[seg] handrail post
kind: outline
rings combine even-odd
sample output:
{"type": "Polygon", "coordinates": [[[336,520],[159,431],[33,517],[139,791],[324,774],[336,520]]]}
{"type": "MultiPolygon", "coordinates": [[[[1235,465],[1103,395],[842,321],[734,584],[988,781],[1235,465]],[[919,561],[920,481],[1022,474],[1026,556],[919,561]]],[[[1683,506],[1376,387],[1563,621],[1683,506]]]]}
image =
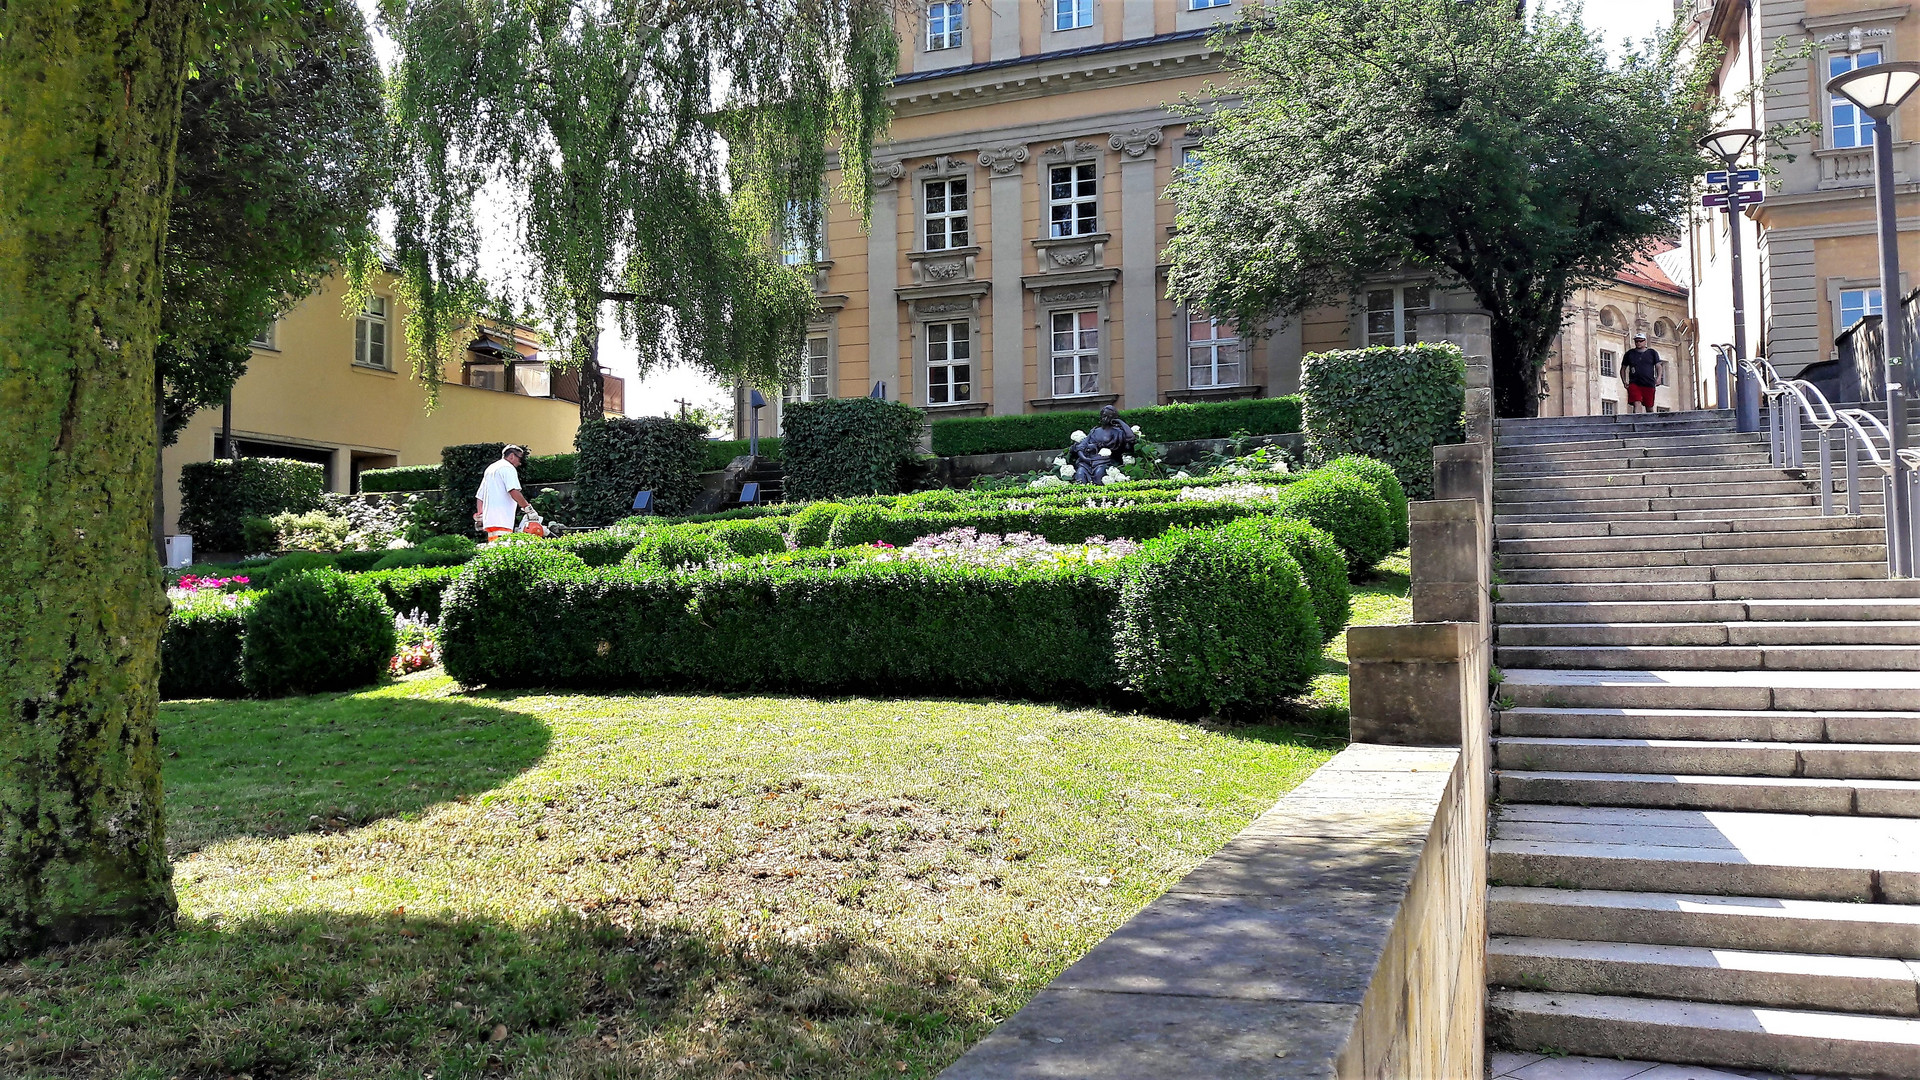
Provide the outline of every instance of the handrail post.
{"type": "Polygon", "coordinates": [[[1883,517],[1886,523],[1888,578],[1897,578],[1899,566],[1898,552],[1906,540],[1904,524],[1897,513],[1894,495],[1898,472],[1884,476],[1883,517]]]}
{"type": "Polygon", "coordinates": [[[1846,448],[1845,473],[1848,496],[1848,513],[1852,516],[1859,516],[1862,512],[1858,462],[1859,451],[1855,444],[1855,436],[1850,426],[1846,433],[1846,448]]]}
{"type": "Polygon", "coordinates": [[[1800,470],[1804,465],[1804,408],[1797,394],[1792,399],[1790,406],[1792,415],[1790,445],[1791,469],[1800,470]]]}
{"type": "Polygon", "coordinates": [[[1824,427],[1820,429],[1819,442],[1821,508],[1823,517],[1834,515],[1833,482],[1830,429],[1824,427]]]}

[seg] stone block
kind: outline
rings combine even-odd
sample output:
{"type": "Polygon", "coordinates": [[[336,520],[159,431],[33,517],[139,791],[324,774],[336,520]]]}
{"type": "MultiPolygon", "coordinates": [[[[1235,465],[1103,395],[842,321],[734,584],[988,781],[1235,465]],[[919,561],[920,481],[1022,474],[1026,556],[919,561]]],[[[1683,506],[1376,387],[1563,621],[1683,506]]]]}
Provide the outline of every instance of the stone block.
{"type": "Polygon", "coordinates": [[[1473,499],[1448,499],[1410,503],[1411,566],[1412,576],[1410,591],[1414,620],[1419,623],[1454,622],[1481,624],[1491,622],[1489,556],[1491,548],[1488,524],[1482,504],[1473,499]]]}
{"type": "Polygon", "coordinates": [[[1485,624],[1457,622],[1351,627],[1348,635],[1350,715],[1350,737],[1356,742],[1419,746],[1459,746],[1473,710],[1484,709],[1487,647],[1481,639],[1485,624]]]}

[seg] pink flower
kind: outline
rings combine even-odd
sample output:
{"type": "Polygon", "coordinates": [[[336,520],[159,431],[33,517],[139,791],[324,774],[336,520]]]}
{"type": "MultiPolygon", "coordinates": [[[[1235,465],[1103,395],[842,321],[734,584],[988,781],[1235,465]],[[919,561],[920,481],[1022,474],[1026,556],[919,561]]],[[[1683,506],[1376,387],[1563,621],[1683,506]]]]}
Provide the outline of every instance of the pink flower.
{"type": "Polygon", "coordinates": [[[245,576],[236,576],[228,580],[232,583],[244,585],[250,583],[250,579],[245,576]]]}

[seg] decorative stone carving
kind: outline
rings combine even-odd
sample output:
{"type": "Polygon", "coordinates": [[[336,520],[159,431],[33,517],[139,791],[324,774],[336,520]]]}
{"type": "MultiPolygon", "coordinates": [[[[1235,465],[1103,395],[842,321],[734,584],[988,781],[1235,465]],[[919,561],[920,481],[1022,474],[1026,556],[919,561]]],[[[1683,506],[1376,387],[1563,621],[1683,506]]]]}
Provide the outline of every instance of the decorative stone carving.
{"type": "Polygon", "coordinates": [[[966,313],[974,310],[976,303],[972,298],[917,301],[914,306],[917,313],[930,315],[935,314],[966,313]]]}
{"type": "Polygon", "coordinates": [[[1051,158],[1060,158],[1068,160],[1074,160],[1096,156],[1100,147],[1095,143],[1083,140],[1068,140],[1044,150],[1044,156],[1051,158]]]}
{"type": "Polygon", "coordinates": [[[890,187],[893,182],[904,177],[906,173],[906,169],[903,163],[899,161],[874,164],[871,169],[873,186],[878,189],[890,187]]]}
{"type": "Polygon", "coordinates": [[[1048,250],[1049,258],[1053,265],[1061,267],[1085,266],[1091,259],[1093,255],[1093,250],[1091,246],[1074,249],[1056,248],[1048,250]]]}
{"type": "Polygon", "coordinates": [[[919,166],[919,172],[938,177],[950,175],[966,171],[969,167],[963,159],[949,155],[938,155],[919,166]]]}
{"type": "Polygon", "coordinates": [[[1159,145],[1163,140],[1162,130],[1158,128],[1133,129],[1125,134],[1116,133],[1109,139],[1109,145],[1115,150],[1123,152],[1128,158],[1140,158],[1151,148],[1159,145]]]}
{"type": "Polygon", "coordinates": [[[1035,294],[1036,304],[1047,305],[1100,301],[1106,298],[1107,289],[1106,285],[1082,285],[1038,290],[1035,294]]]}
{"type": "Polygon", "coordinates": [[[995,176],[1009,176],[1018,172],[1021,166],[1030,159],[1030,151],[1023,144],[983,150],[979,156],[979,164],[984,168],[990,168],[995,176]]]}
{"type": "Polygon", "coordinates": [[[967,275],[968,271],[966,265],[962,262],[957,261],[942,263],[928,263],[924,265],[923,270],[925,277],[932,281],[947,281],[956,280],[967,275]]]}

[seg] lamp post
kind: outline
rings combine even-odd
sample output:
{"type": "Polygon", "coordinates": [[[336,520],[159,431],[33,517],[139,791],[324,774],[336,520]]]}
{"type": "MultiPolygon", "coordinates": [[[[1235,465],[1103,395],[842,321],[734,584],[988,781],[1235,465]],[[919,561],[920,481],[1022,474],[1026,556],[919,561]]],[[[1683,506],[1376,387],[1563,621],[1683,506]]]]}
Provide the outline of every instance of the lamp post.
{"type": "MultiPolygon", "coordinates": [[[[1748,358],[1740,200],[1735,198],[1727,203],[1730,238],[1729,248],[1732,274],[1732,301],[1734,338],[1732,361],[1735,389],[1736,430],[1743,432],[1758,431],[1761,391],[1756,377],[1739,364],[1748,358]]],[[[1741,159],[1763,133],[1755,129],[1728,129],[1711,134],[1700,141],[1699,145],[1717,158],[1730,171],[1738,170],[1741,159]]],[[[1739,183],[1729,183],[1729,193],[1738,192],[1739,183]]],[[[1719,403],[1723,407],[1727,404],[1723,396],[1719,403]]]]}
{"type": "Polygon", "coordinates": [[[750,389],[748,402],[751,412],[751,422],[749,456],[757,459],[759,442],[760,410],[767,406],[767,401],[759,389],[750,389]]]}
{"type": "Polygon", "coordinates": [[[1914,575],[1912,543],[1896,543],[1896,535],[1906,533],[1911,519],[1912,492],[1906,475],[1901,474],[1901,452],[1907,444],[1907,415],[1904,376],[1908,349],[1902,312],[1891,119],[1898,107],[1920,86],[1920,63],[1898,62],[1863,66],[1827,81],[1828,93],[1842,96],[1873,119],[1883,324],[1887,371],[1888,426],[1895,469],[1887,513],[1891,576],[1904,578],[1914,575]]]}

